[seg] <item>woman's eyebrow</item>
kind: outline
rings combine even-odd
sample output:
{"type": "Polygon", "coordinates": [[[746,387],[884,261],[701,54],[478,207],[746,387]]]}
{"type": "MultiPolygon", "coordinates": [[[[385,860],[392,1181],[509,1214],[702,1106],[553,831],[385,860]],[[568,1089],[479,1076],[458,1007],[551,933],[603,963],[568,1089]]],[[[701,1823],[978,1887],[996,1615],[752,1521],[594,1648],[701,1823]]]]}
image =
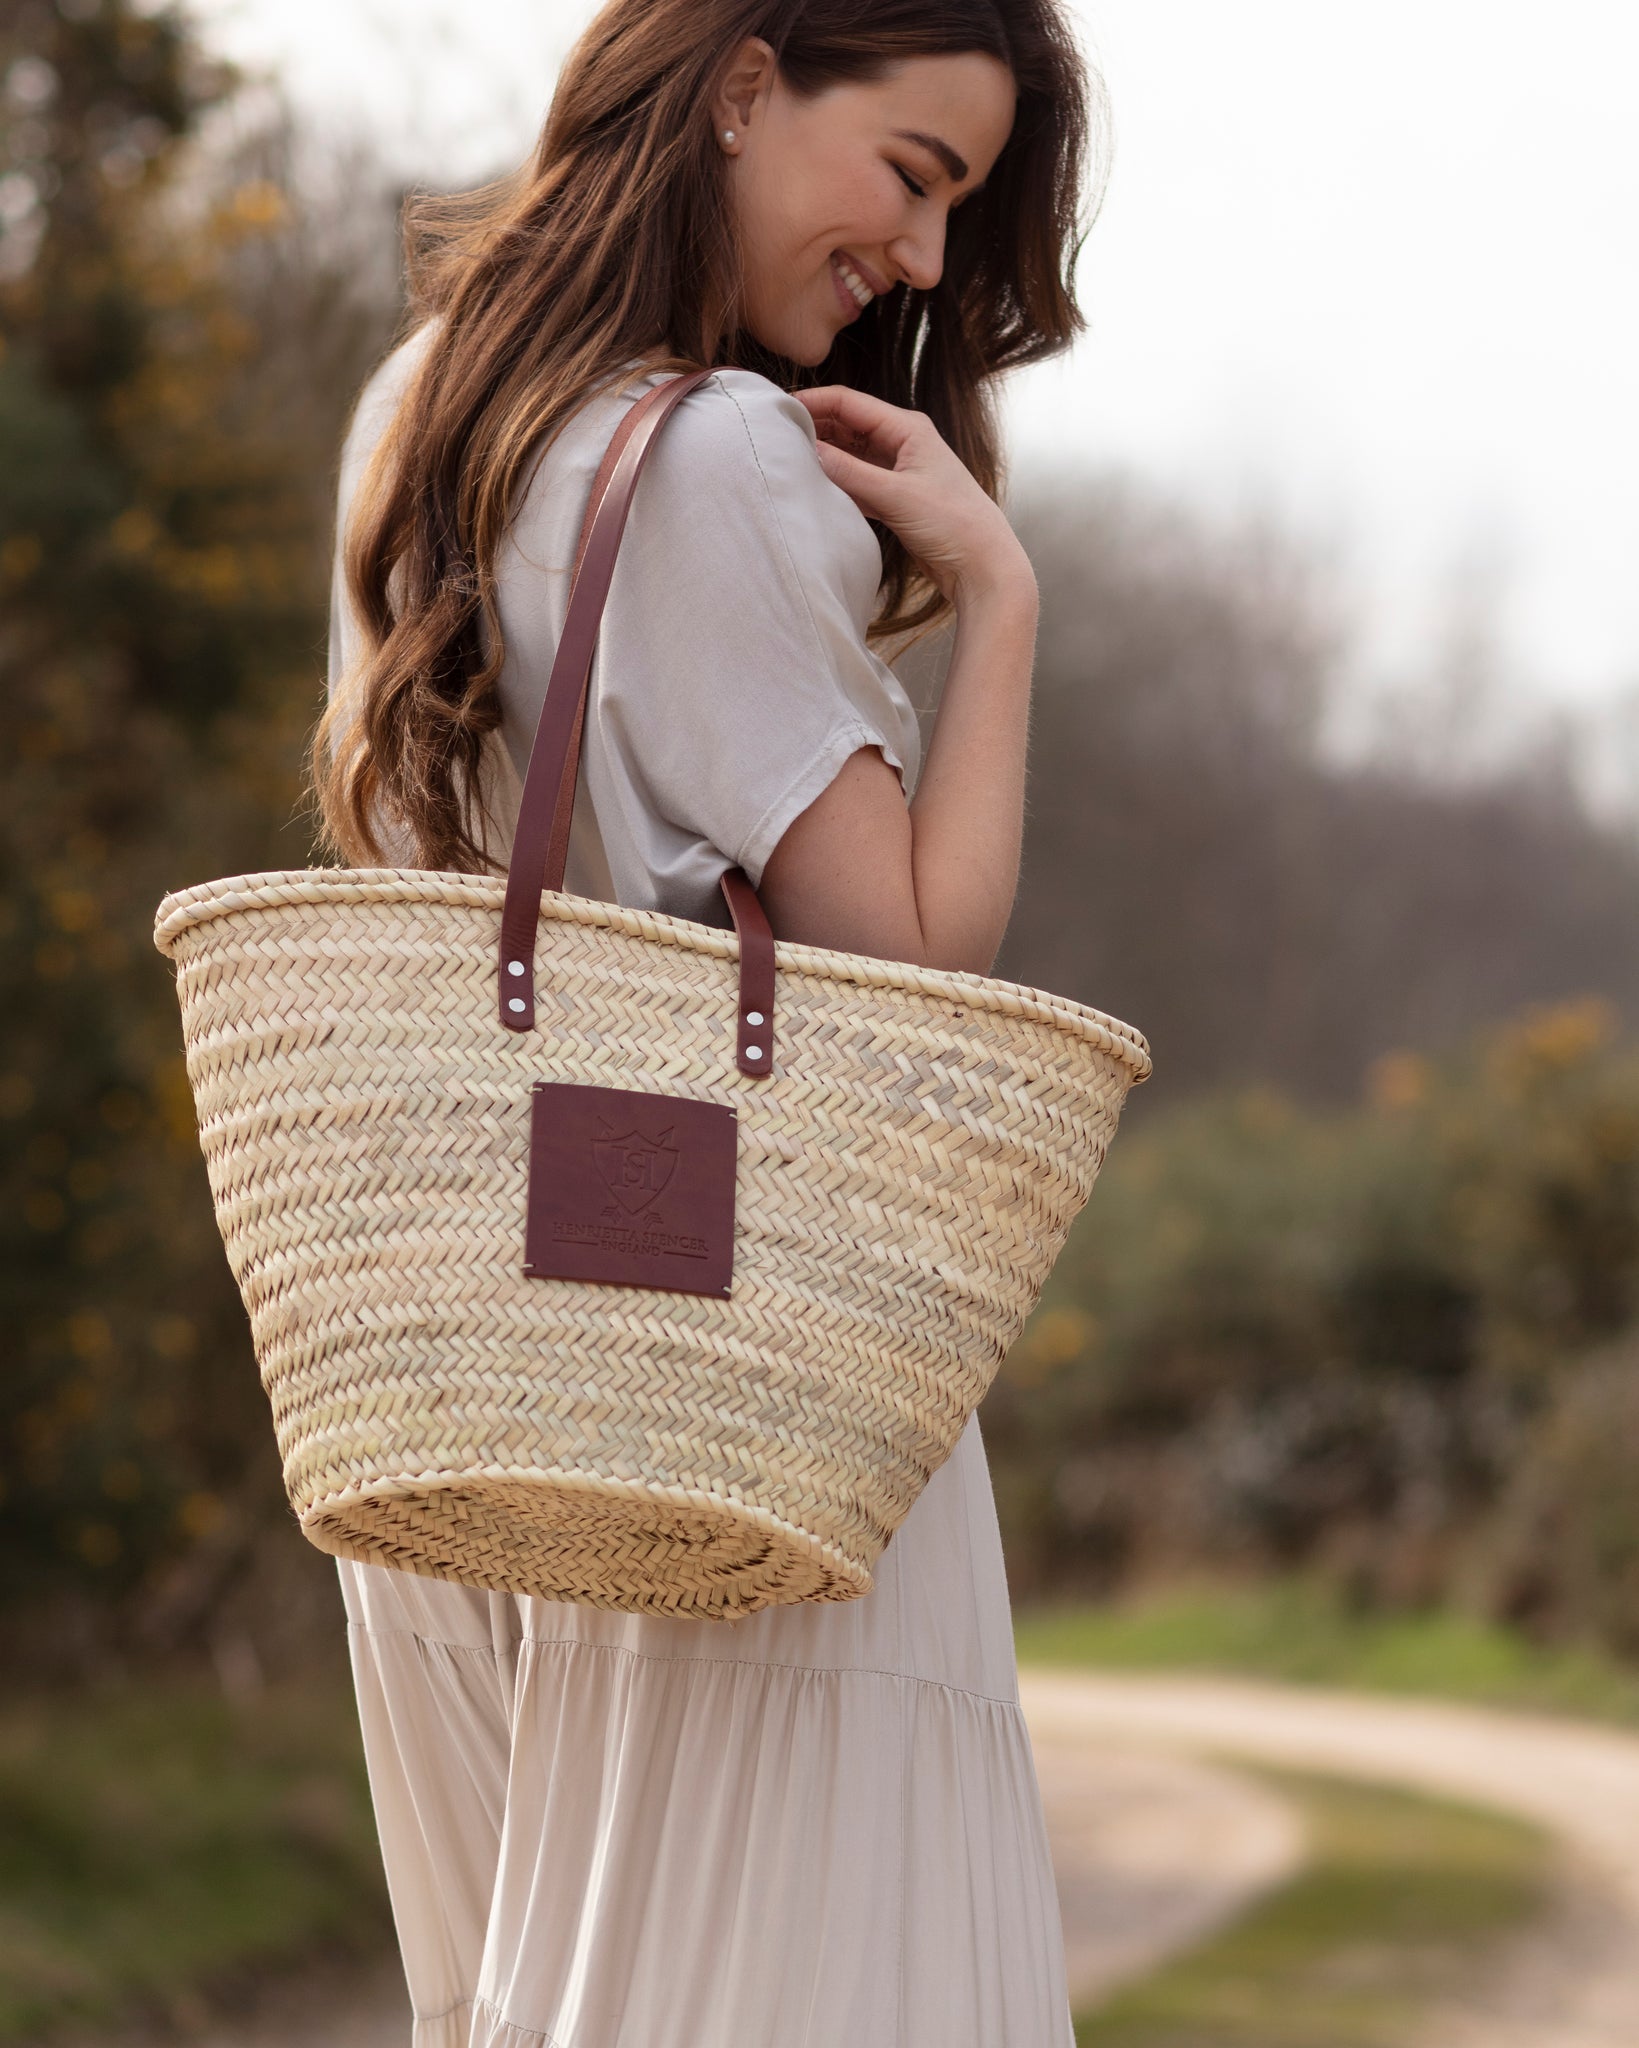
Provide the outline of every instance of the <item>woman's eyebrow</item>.
{"type": "Polygon", "coordinates": [[[936,157],[953,180],[960,183],[968,174],[968,163],[942,138],[919,131],[895,130],[891,131],[896,137],[917,143],[936,157]]]}

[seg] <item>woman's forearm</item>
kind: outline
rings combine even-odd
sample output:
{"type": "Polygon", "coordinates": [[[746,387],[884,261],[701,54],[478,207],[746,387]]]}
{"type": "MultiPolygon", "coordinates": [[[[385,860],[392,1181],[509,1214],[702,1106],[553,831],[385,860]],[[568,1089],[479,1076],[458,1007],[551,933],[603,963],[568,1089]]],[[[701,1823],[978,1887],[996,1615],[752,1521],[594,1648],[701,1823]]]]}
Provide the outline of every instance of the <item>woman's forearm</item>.
{"type": "Polygon", "coordinates": [[[1038,610],[1036,582],[1021,551],[990,578],[958,592],[956,637],[945,686],[922,773],[911,803],[913,886],[926,963],[941,968],[989,972],[1003,938],[1017,890],[1022,835],[1030,695],[1038,610]]]}
{"type": "Polygon", "coordinates": [[[908,806],[893,769],[876,748],[862,745],[770,853],[762,877],[777,929],[815,944],[948,969],[989,972],[1004,934],[1018,884],[1031,682],[1038,604],[1034,573],[1001,504],[983,488],[925,416],[841,384],[797,393],[814,419],[820,465],[866,516],[889,524],[926,577],[957,611],[956,641],[942,701],[915,795],[908,806]]]}

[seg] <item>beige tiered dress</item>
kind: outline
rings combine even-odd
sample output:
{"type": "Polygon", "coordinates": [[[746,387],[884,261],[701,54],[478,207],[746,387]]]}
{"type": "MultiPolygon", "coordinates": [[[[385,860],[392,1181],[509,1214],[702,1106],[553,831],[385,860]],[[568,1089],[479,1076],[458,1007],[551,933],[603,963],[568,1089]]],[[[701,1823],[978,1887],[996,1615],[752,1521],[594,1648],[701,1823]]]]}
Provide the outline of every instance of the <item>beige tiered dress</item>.
{"type": "MultiPolygon", "coordinates": [[[[665,1620],[486,1592],[369,1565],[339,1562],[372,1794],[415,2018],[413,2048],[1065,2048],[1071,2042],[1060,1925],[1029,1739],[1018,1702],[1008,1591],[977,1418],[886,1549],[872,1593],[856,1602],[774,1608],[736,1623],[665,1620]]],[[[567,885],[572,891],[721,923],[717,876],[735,862],[756,882],[778,838],[858,747],[875,745],[910,785],[918,765],[917,720],[895,676],[865,645],[881,557],[867,521],[819,467],[809,414],[765,378],[724,370],[685,400],[663,432],[640,486],[619,559],[594,671],[567,885]]],[[[531,477],[500,566],[506,757],[497,757],[497,804],[514,799],[562,621],[578,526],[603,447],[637,387],[601,396],[552,443],[531,477]]],[[[343,453],[342,513],[422,344],[412,340],[372,380],[343,453]]],[[[338,579],[330,650],[334,682],[355,642],[338,579]]]]}

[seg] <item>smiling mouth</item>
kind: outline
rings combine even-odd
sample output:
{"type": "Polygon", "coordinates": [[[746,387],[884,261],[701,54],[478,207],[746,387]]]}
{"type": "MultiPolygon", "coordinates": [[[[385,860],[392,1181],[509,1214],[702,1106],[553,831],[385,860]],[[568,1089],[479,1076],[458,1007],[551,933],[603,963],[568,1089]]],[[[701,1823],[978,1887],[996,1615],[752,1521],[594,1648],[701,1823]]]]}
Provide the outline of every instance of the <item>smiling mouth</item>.
{"type": "Polygon", "coordinates": [[[834,274],[857,309],[862,311],[869,306],[876,294],[872,286],[846,257],[838,253],[832,256],[831,263],[834,274]]]}

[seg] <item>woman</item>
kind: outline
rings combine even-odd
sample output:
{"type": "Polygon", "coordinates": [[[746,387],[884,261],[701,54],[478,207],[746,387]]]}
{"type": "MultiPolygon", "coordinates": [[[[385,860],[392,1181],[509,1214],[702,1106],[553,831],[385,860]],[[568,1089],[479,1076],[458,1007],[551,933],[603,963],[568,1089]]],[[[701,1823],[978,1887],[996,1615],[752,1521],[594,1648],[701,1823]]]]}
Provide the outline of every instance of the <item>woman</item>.
{"type": "MultiPolygon", "coordinates": [[[[462,212],[416,216],[417,327],[366,387],[343,456],[330,711],[315,758],[329,836],[346,859],[471,869],[504,864],[508,821],[564,615],[569,568],[592,477],[624,408],[669,374],[717,365],[668,422],[637,493],[598,647],[566,886],[573,892],[719,923],[718,875],[741,865],[782,937],[945,968],[989,970],[1016,887],[1036,586],[1001,509],[989,379],[1063,347],[1080,322],[1071,293],[1089,87],[1054,0],[613,0],[567,64],[534,163],[462,212]],[[877,650],[955,615],[955,649],[924,765],[912,707],[877,650]]],[[[976,1420],[895,1536],[865,1599],[769,1609],[737,1624],[654,1619],[484,1592],[369,1565],[340,1564],[368,1763],[421,2048],[1060,2048],[1071,2039],[1059,1925],[1031,1751],[1020,1713],[997,1522],[976,1420]]]]}

